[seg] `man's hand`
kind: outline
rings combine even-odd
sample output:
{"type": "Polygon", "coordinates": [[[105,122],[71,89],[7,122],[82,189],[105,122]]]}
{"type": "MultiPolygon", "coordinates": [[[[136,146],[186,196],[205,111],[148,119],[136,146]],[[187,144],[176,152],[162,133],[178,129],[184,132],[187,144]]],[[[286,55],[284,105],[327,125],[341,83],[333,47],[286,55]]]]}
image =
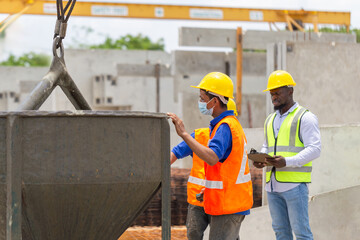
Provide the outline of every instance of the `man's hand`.
{"type": "Polygon", "coordinates": [[[202,188],[200,192],[201,193],[196,194],[196,198],[199,202],[203,202],[203,197],[205,189],[206,188],[202,188]]]}
{"type": "Polygon", "coordinates": [[[266,163],[257,162],[253,162],[253,165],[257,168],[262,168],[266,166],[266,163]]]}
{"type": "Polygon", "coordinates": [[[186,133],[185,127],[182,120],[175,114],[173,113],[167,113],[167,115],[172,121],[175,127],[176,131],[179,136],[183,138],[183,137],[186,133]]]}
{"type": "Polygon", "coordinates": [[[175,126],[177,134],[181,137],[190,148],[197,156],[208,164],[212,166],[213,166],[218,163],[219,159],[215,152],[211,149],[206,146],[204,146],[198,142],[189,134],[185,131],[185,128],[182,120],[172,113],[167,113],[167,115],[172,121],[175,126]]]}
{"type": "Polygon", "coordinates": [[[266,161],[271,165],[276,167],[277,168],[282,168],[286,166],[286,162],[284,157],[280,156],[274,156],[274,158],[268,159],[267,157],[266,161]]]}

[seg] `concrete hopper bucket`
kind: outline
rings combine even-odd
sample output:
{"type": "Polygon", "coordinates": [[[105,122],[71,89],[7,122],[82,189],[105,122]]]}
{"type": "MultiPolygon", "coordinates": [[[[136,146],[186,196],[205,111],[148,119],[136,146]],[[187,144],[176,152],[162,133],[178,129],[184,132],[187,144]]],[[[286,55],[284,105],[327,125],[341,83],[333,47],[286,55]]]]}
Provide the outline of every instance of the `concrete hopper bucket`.
{"type": "MultiPolygon", "coordinates": [[[[62,19],[58,14],[53,45],[53,59],[49,71],[21,105],[18,112],[0,112],[0,240],[116,240],[130,226],[133,221],[145,208],[160,187],[162,191],[162,239],[170,239],[170,148],[169,126],[165,114],[155,113],[110,111],[106,112],[92,111],[87,102],[68,73],[65,65],[62,41],[65,35],[67,17],[62,19]],[[76,109],[82,111],[66,112],[51,112],[29,111],[38,109],[58,85],[76,109]]],[[[62,5],[62,0],[57,0],[57,8],[70,9],[62,5]]],[[[72,9],[76,1],[68,1],[72,9]]]]}
{"type": "Polygon", "coordinates": [[[169,126],[164,114],[97,112],[86,111],[81,113],[60,112],[52,113],[27,111],[14,113],[10,112],[0,114],[0,239],[62,240],[67,239],[97,239],[116,240],[142,211],[162,184],[169,181],[169,126]]]}

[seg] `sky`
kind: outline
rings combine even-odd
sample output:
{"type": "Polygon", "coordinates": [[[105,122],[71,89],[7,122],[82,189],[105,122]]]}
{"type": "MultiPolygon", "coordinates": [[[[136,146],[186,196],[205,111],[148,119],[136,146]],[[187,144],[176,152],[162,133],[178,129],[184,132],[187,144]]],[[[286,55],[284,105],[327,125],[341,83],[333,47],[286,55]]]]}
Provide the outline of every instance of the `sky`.
{"type": "MultiPolygon", "coordinates": [[[[228,28],[235,28],[240,26],[245,30],[269,30],[268,23],[233,22],[211,21],[160,20],[138,19],[114,18],[78,17],[72,15],[68,23],[67,33],[64,43],[65,48],[75,47],[81,44],[97,44],[103,42],[106,37],[110,37],[114,39],[118,38],[127,34],[135,35],[140,34],[150,37],[154,42],[163,37],[165,45],[165,50],[168,52],[179,49],[194,49],[187,47],[179,47],[178,42],[178,28],[183,27],[228,28]]],[[[351,24],[353,28],[360,28],[360,0],[354,0],[331,1],[327,0],[221,0],[146,0],[138,1],[108,0],[105,2],[121,2],[144,3],[205,6],[250,8],[307,10],[330,11],[351,11],[351,24]]],[[[23,15],[7,29],[5,38],[0,38],[0,61],[6,59],[9,54],[20,55],[31,51],[51,55],[52,40],[56,16],[43,16],[23,15]]],[[[8,15],[4,14],[0,14],[0,22],[8,15]]],[[[283,30],[285,24],[276,24],[283,30]]]]}

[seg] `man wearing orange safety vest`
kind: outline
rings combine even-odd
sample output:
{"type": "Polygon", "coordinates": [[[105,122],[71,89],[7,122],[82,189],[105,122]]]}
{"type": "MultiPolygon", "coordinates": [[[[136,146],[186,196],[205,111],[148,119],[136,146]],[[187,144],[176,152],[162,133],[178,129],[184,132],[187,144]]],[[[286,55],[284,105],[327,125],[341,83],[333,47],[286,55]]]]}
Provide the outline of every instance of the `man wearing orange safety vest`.
{"type": "MultiPolygon", "coordinates": [[[[171,165],[177,160],[188,156],[193,154],[193,163],[190,175],[188,180],[187,187],[187,200],[189,204],[188,209],[186,225],[187,229],[187,236],[189,240],[198,239],[203,239],[204,232],[209,224],[210,222],[210,216],[206,214],[203,207],[204,205],[202,200],[201,200],[205,186],[205,174],[204,163],[195,153],[194,155],[192,151],[184,141],[174,147],[171,153],[171,165]]],[[[207,146],[208,142],[210,138],[210,128],[201,128],[195,130],[191,135],[196,141],[205,146],[207,146]]],[[[235,116],[237,116],[236,105],[233,99],[229,99],[227,106],[227,110],[233,111],[235,116]]]]}
{"type": "Polygon", "coordinates": [[[218,72],[213,72],[206,75],[202,80],[199,85],[194,88],[200,88],[200,98],[198,103],[200,112],[204,114],[210,115],[214,118],[210,123],[210,139],[205,146],[194,139],[191,135],[186,132],[182,120],[172,113],[168,114],[175,126],[177,133],[184,141],[192,151],[196,155],[205,162],[205,176],[204,207],[205,213],[210,215],[210,240],[235,240],[239,235],[240,226],[246,215],[248,215],[253,203],[252,190],[252,185],[247,156],[246,147],[246,137],[240,124],[234,115],[233,111],[227,111],[227,105],[229,98],[233,98],[233,84],[231,79],[225,74],[218,72]]]}

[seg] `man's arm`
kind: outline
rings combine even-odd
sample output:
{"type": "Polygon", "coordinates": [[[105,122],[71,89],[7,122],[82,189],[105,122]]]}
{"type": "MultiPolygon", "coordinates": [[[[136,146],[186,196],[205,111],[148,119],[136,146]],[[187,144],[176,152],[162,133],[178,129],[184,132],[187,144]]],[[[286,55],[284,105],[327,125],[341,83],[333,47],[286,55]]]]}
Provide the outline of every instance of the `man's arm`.
{"type": "Polygon", "coordinates": [[[184,140],[192,150],[199,158],[203,160],[207,163],[212,166],[216,164],[219,160],[219,159],[215,152],[211,149],[202,145],[199,143],[194,139],[186,132],[181,135],[178,135],[184,139],[184,140]]]}
{"type": "Polygon", "coordinates": [[[176,155],[172,152],[171,151],[170,162],[171,166],[177,159],[176,155]]]}
{"type": "MultiPolygon", "coordinates": [[[[172,164],[178,159],[184,158],[190,155],[192,155],[192,151],[187,144],[183,141],[180,143],[172,149],[171,155],[170,158],[170,164],[172,164]]],[[[194,132],[190,135],[194,138],[195,138],[195,134],[194,132]]]]}
{"type": "Polygon", "coordinates": [[[183,139],[190,148],[199,158],[203,160],[207,163],[212,166],[216,164],[219,160],[219,159],[215,152],[209,148],[204,146],[196,141],[195,139],[191,137],[191,135],[186,132],[185,129],[183,122],[178,116],[172,113],[167,113],[167,114],[171,119],[175,127],[176,131],[179,136],[183,138],[183,139]]]}

